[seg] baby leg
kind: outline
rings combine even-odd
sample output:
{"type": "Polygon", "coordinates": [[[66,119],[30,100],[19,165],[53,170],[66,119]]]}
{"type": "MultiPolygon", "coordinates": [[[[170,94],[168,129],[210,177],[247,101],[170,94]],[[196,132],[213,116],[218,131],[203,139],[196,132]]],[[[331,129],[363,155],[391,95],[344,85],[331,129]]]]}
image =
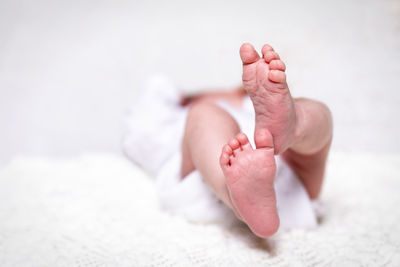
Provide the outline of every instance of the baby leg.
{"type": "Polygon", "coordinates": [[[227,206],[233,209],[237,216],[240,217],[236,212],[232,204],[226,184],[225,177],[219,163],[219,159],[222,147],[239,132],[239,127],[237,123],[231,115],[217,105],[210,103],[198,103],[193,105],[189,111],[186,124],[185,132],[182,145],[182,166],[181,173],[183,178],[195,169],[199,171],[203,178],[219,199],[223,201],[227,206]]]}
{"type": "Polygon", "coordinates": [[[325,169],[326,162],[329,151],[332,138],[332,117],[330,111],[327,106],[320,102],[311,99],[299,98],[294,101],[296,109],[297,119],[296,134],[291,146],[287,150],[282,153],[282,157],[286,160],[302,181],[310,197],[313,199],[318,197],[321,190],[325,169]]]}

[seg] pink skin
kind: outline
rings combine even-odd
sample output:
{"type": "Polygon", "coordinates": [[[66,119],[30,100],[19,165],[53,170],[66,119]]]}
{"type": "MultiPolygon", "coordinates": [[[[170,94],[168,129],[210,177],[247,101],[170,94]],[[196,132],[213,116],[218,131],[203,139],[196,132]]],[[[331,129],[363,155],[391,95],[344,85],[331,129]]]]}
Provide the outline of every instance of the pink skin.
{"type": "Polygon", "coordinates": [[[244,133],[240,133],[224,146],[220,158],[220,164],[226,178],[226,182],[233,205],[237,213],[256,235],[264,237],[268,237],[276,232],[279,226],[279,219],[276,208],[276,200],[273,182],[276,170],[272,137],[267,130],[261,139],[259,137],[259,144],[264,148],[253,149],[247,137],[244,133]]]}
{"type": "Polygon", "coordinates": [[[279,219],[276,208],[276,202],[273,184],[276,168],[273,154],[280,154],[288,163],[300,178],[311,198],[317,198],[320,192],[332,135],[332,120],[329,109],[322,103],[308,99],[292,99],[286,83],[285,64],[279,59],[279,55],[268,45],[264,45],[261,58],[250,44],[243,44],[240,50],[240,55],[243,62],[243,86],[252,100],[256,115],[255,138],[256,149],[252,148],[245,134],[241,133],[238,125],[232,116],[215,104],[216,98],[194,102],[189,110],[182,147],[182,178],[195,169],[200,172],[204,180],[221,200],[234,211],[237,217],[246,223],[257,236],[268,237],[274,234],[279,227],[279,219]]]}
{"type": "Polygon", "coordinates": [[[253,103],[256,116],[255,118],[256,122],[255,135],[256,147],[258,147],[257,138],[257,131],[261,129],[268,129],[271,133],[273,137],[275,146],[275,153],[279,154],[288,148],[294,138],[296,123],[296,114],[293,100],[286,82],[285,65],[273,48],[267,44],[263,46],[262,51],[263,58],[260,57],[251,44],[244,43],[240,49],[240,54],[243,64],[243,73],[242,77],[244,89],[247,91],[253,103]]]}

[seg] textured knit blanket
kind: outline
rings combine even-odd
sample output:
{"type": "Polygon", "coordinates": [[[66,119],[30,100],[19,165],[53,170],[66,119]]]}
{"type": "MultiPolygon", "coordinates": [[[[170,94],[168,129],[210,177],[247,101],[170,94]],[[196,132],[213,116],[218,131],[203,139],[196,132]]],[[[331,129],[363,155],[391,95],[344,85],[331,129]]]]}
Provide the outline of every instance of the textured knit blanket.
{"type": "Polygon", "coordinates": [[[281,231],[269,239],[258,239],[241,223],[219,224],[196,224],[168,214],[159,208],[152,179],[123,157],[115,155],[88,155],[72,160],[62,160],[31,158],[18,158],[0,170],[0,266],[226,266],[400,266],[400,155],[369,155],[334,153],[330,157],[326,180],[321,198],[319,225],[315,230],[295,230],[281,231]]]}

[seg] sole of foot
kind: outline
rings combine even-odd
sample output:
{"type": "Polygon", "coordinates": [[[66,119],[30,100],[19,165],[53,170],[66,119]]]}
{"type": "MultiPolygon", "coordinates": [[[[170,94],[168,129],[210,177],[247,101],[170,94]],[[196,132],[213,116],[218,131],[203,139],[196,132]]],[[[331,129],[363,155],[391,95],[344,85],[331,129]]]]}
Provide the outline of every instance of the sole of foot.
{"type": "MultiPolygon", "coordinates": [[[[255,137],[258,130],[268,129],[273,137],[275,153],[280,154],[289,147],[294,139],[296,124],[296,113],[294,103],[289,90],[286,80],[286,66],[279,56],[270,45],[264,45],[262,49],[262,58],[259,55],[251,44],[245,42],[240,49],[240,54],[243,64],[243,73],[242,77],[244,89],[246,90],[252,100],[256,116],[255,137]]],[[[260,146],[255,139],[256,149],[260,146]]]]}
{"type": "Polygon", "coordinates": [[[276,169],[272,136],[268,130],[260,130],[256,138],[260,148],[253,149],[246,135],[241,132],[223,147],[220,159],[220,164],[226,179],[226,182],[234,208],[241,218],[257,236],[265,238],[274,234],[279,229],[279,219],[276,206],[276,200],[274,188],[274,181],[276,169]]]}

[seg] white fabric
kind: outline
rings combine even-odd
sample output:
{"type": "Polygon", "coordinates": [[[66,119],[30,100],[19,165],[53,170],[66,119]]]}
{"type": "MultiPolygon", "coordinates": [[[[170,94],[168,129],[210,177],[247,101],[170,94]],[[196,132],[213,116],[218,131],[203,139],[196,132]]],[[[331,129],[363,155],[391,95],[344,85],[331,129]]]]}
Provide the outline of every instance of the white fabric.
{"type": "Polygon", "coordinates": [[[165,76],[160,75],[153,77],[147,81],[143,89],[135,102],[131,107],[129,112],[126,117],[127,134],[125,136],[123,142],[123,148],[128,157],[132,159],[146,170],[155,175],[163,164],[179,146],[181,141],[181,137],[183,133],[186,113],[185,110],[177,105],[180,99],[180,93],[165,76]]]}
{"type": "MultiPolygon", "coordinates": [[[[182,108],[179,104],[181,94],[165,76],[156,76],[150,78],[127,118],[128,132],[124,140],[124,150],[129,157],[147,170],[156,174],[157,187],[161,205],[172,213],[181,215],[192,221],[205,222],[234,220],[232,212],[222,204],[206,185],[198,171],[194,171],[182,180],[180,176],[181,156],[181,142],[188,108],[182,108]]],[[[311,202],[302,184],[296,176],[280,158],[276,156],[277,168],[275,187],[278,211],[280,219],[280,228],[288,228],[299,227],[310,228],[316,226],[316,219],[311,202]]],[[[243,132],[247,134],[254,147],[253,139],[254,123],[254,110],[250,99],[246,97],[243,108],[238,109],[230,106],[223,101],[218,104],[226,110],[235,118],[243,132]]]]}
{"type": "Polygon", "coordinates": [[[328,266],[400,266],[400,193],[400,155],[369,155],[332,153],[329,160],[326,181],[321,198],[324,209],[317,228],[310,230],[297,229],[280,231],[277,235],[265,240],[258,239],[242,224],[223,225],[191,223],[179,216],[172,216],[158,208],[158,201],[153,180],[123,157],[112,155],[89,155],[69,160],[52,160],[40,158],[19,158],[0,170],[0,267],[55,266],[75,267],[114,266],[328,266]]]}

